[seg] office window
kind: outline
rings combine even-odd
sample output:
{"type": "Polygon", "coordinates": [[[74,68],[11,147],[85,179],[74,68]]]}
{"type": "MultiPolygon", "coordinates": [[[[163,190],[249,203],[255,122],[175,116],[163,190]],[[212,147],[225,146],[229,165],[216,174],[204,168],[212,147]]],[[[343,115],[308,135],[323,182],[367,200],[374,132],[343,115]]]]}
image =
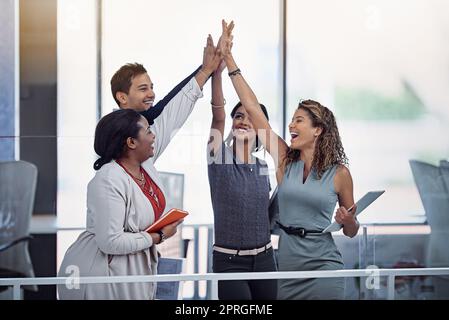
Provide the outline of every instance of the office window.
{"type": "MultiPolygon", "coordinates": [[[[68,228],[84,228],[86,220],[86,204],[87,184],[94,175],[93,164],[96,158],[93,148],[93,140],[95,128],[97,121],[97,82],[96,5],[96,1],[86,0],[58,1],[57,15],[57,62],[57,99],[58,103],[57,110],[58,189],[57,198],[57,214],[59,227],[68,228]]],[[[76,239],[80,231],[66,231],[58,233],[58,266],[70,244],[76,239]]]]}
{"type": "Polygon", "coordinates": [[[4,22],[0,32],[0,70],[3,70],[0,74],[0,87],[2,90],[0,93],[0,161],[8,161],[17,159],[18,142],[13,137],[18,135],[18,91],[18,62],[17,55],[19,27],[18,22],[18,10],[17,5],[11,0],[0,2],[0,20],[4,22]]]}
{"type": "Polygon", "coordinates": [[[287,1],[287,122],[291,117],[300,99],[312,98],[329,107],[335,114],[345,149],[350,161],[350,168],[354,181],[356,199],[372,189],[386,189],[386,193],[360,217],[361,222],[403,223],[424,221],[423,210],[419,196],[414,184],[408,159],[419,159],[435,163],[449,156],[449,98],[447,94],[449,58],[449,43],[444,40],[449,28],[447,16],[449,4],[442,1],[368,1],[348,0],[336,2],[322,1],[287,1]]]}

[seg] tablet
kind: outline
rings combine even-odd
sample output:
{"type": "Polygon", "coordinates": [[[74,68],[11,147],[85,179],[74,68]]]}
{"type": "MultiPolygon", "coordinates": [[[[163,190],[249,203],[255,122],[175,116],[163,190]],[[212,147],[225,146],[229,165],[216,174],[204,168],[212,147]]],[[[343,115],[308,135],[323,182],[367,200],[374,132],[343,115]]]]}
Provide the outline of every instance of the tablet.
{"type": "MultiPolygon", "coordinates": [[[[373,202],[382,195],[385,191],[386,190],[383,190],[379,191],[371,191],[365,194],[361,199],[357,201],[356,206],[357,204],[357,208],[356,217],[373,202]]],[[[339,231],[343,226],[334,221],[333,223],[332,223],[321,232],[323,233],[339,231]]],[[[354,206],[352,206],[348,211],[350,212],[354,206]]]]}

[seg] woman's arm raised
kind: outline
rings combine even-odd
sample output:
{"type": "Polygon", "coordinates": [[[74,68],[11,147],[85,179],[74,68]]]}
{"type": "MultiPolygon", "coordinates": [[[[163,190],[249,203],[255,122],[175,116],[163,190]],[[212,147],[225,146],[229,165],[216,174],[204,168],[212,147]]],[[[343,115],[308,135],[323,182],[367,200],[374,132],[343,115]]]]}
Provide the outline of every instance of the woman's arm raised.
{"type": "Polygon", "coordinates": [[[232,21],[229,25],[223,20],[222,23],[223,30],[222,37],[222,41],[220,41],[220,49],[223,55],[233,85],[236,92],[239,97],[240,101],[248,113],[259,138],[264,146],[273,158],[277,169],[281,167],[287,153],[288,147],[285,141],[273,131],[260,106],[256,96],[242,75],[231,52],[231,39],[226,39],[227,31],[231,27],[231,31],[234,25],[232,21]]]}
{"type": "MultiPolygon", "coordinates": [[[[224,108],[225,102],[222,86],[222,73],[226,66],[225,62],[223,60],[218,67],[212,75],[212,98],[211,102],[212,114],[213,115],[212,119],[210,135],[208,143],[208,147],[209,155],[215,156],[217,152],[220,148],[223,140],[224,135],[225,119],[226,116],[224,108]]],[[[213,44],[213,39],[209,36],[208,40],[213,44]]]]}

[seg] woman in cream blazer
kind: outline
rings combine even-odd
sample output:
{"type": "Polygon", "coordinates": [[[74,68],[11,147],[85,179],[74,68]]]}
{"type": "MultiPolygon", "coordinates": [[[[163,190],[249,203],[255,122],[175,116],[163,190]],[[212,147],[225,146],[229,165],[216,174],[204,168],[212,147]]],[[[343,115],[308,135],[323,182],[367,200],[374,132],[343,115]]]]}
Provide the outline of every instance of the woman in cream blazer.
{"type": "MultiPolygon", "coordinates": [[[[96,168],[101,167],[88,185],[87,196],[87,218],[86,229],[68,249],[61,265],[58,276],[72,278],[64,285],[58,285],[59,299],[154,299],[156,286],[152,283],[85,284],[78,284],[76,277],[101,276],[156,275],[158,258],[155,244],[160,242],[159,234],[150,234],[143,231],[155,221],[153,206],[136,181],[115,158],[109,159],[100,154],[101,158],[95,163],[96,168]]],[[[127,153],[135,155],[135,159],[141,159],[141,167],[163,193],[164,191],[154,163],[165,149],[176,132],[185,122],[192,110],[197,99],[203,95],[196,79],[192,78],[166,106],[150,128],[146,119],[139,115],[140,130],[138,138],[131,141],[132,137],[126,137],[127,153]],[[142,140],[141,135],[147,135],[142,140]]],[[[176,222],[162,231],[169,237],[176,232],[176,222]]],[[[137,112],[130,110],[117,110],[103,118],[120,112],[124,115],[137,112]]],[[[121,145],[117,143],[116,148],[120,149],[121,145]]]]}

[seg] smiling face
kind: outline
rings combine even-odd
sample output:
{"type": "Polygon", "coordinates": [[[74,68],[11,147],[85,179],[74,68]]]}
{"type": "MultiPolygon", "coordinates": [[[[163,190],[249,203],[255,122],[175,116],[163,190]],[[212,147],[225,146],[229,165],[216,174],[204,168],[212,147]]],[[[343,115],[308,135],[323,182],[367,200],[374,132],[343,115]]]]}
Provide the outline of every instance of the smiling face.
{"type": "Polygon", "coordinates": [[[289,129],[291,137],[291,148],[297,150],[302,150],[306,148],[313,148],[316,140],[323,130],[319,127],[314,127],[312,121],[311,115],[304,108],[300,108],[295,111],[291,122],[289,125],[289,129]]]}
{"type": "Polygon", "coordinates": [[[120,107],[124,109],[133,109],[137,111],[145,111],[152,107],[154,102],[155,96],[153,89],[153,84],[148,74],[147,73],[143,73],[137,75],[133,77],[131,81],[131,85],[128,93],[123,92],[119,91],[115,94],[120,103],[120,107]]]}
{"type": "Polygon", "coordinates": [[[235,139],[242,142],[247,141],[251,145],[253,144],[256,138],[256,133],[251,122],[248,114],[243,106],[240,106],[236,111],[233,118],[232,129],[232,133],[235,139]]]}
{"type": "Polygon", "coordinates": [[[143,117],[136,123],[140,127],[137,138],[128,138],[127,144],[129,149],[133,151],[135,156],[139,161],[139,162],[143,162],[150,158],[154,156],[154,149],[155,135],[151,132],[149,124],[147,120],[143,117]]]}

